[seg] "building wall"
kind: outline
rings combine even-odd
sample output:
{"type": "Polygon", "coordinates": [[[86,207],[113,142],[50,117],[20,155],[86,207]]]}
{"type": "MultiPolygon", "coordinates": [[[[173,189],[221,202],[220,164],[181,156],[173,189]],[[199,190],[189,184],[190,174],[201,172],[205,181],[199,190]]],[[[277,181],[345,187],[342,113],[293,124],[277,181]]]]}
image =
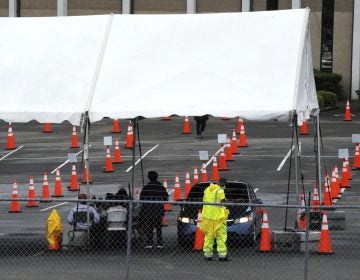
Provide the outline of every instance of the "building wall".
{"type": "Polygon", "coordinates": [[[8,0],[0,0],[0,17],[7,17],[9,14],[9,7],[8,3],[9,4],[8,0]]]}
{"type": "Polygon", "coordinates": [[[80,15],[91,15],[108,14],[112,13],[116,14],[120,14],[122,9],[122,1],[120,0],[68,0],[68,14],[69,16],[80,15]]]}
{"type": "Polygon", "coordinates": [[[302,0],[301,3],[301,7],[304,8],[309,8],[311,12],[310,17],[310,33],[312,45],[313,65],[313,67],[318,69],[320,68],[321,52],[321,23],[322,13],[321,15],[322,9],[322,0],[302,0]]]}
{"type": "Polygon", "coordinates": [[[343,87],[344,91],[343,94],[345,98],[350,97],[351,87],[351,59],[352,37],[352,28],[353,0],[335,0],[334,30],[334,36],[333,55],[334,59],[333,64],[333,72],[342,74],[343,78],[343,87]]]}
{"type": "Polygon", "coordinates": [[[177,14],[186,13],[187,4],[187,0],[133,0],[133,12],[136,14],[177,14]]]}
{"type": "Polygon", "coordinates": [[[292,1],[290,0],[278,0],[279,10],[286,9],[291,9],[292,7],[292,1]]]}
{"type": "Polygon", "coordinates": [[[252,11],[265,11],[266,9],[266,0],[252,0],[252,11]]]}
{"type": "Polygon", "coordinates": [[[57,14],[57,0],[21,0],[20,3],[20,16],[23,17],[44,16],[56,16],[57,14]]]}
{"type": "Polygon", "coordinates": [[[227,12],[240,12],[241,10],[241,0],[210,0],[212,1],[206,0],[197,0],[197,13],[206,13],[227,12]]]}

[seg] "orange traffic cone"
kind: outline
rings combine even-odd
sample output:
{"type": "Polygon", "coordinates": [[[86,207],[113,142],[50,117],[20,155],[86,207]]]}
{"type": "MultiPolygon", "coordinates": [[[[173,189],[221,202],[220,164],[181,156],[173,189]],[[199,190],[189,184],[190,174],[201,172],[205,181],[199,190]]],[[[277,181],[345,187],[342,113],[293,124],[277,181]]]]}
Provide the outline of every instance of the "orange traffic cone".
{"type": "Polygon", "coordinates": [[[326,173],[324,187],[323,204],[325,206],[331,206],[333,205],[332,200],[331,193],[329,185],[330,182],[329,177],[326,173]]]}
{"type": "Polygon", "coordinates": [[[116,139],[115,144],[114,155],[114,159],[113,163],[116,164],[122,163],[121,154],[120,150],[119,143],[118,139],[116,139]]]}
{"type": "Polygon", "coordinates": [[[240,134],[241,132],[241,126],[244,126],[244,122],[242,117],[239,116],[237,126],[237,133],[240,134]]]}
{"type": "Polygon", "coordinates": [[[236,133],[234,128],[232,135],[231,146],[231,153],[234,154],[239,154],[239,152],[237,144],[236,133]]]}
{"type": "Polygon", "coordinates": [[[17,186],[16,180],[15,182],[14,180],[12,194],[12,198],[9,211],[10,213],[14,213],[23,212],[21,211],[20,202],[18,200],[19,198],[17,186]]]}
{"type": "Polygon", "coordinates": [[[78,141],[78,139],[76,131],[76,127],[74,126],[73,125],[72,134],[71,143],[71,147],[69,148],[79,148],[78,141]]]}
{"type": "Polygon", "coordinates": [[[350,187],[349,175],[349,171],[348,171],[346,159],[344,159],[343,162],[341,178],[341,188],[350,188],[351,186],[350,187]]]}
{"type": "Polygon", "coordinates": [[[43,128],[43,133],[51,133],[53,132],[50,122],[45,122],[43,128]]]}
{"type": "Polygon", "coordinates": [[[230,139],[231,138],[227,137],[227,143],[225,145],[225,151],[226,161],[234,161],[234,160],[232,156],[232,152],[231,148],[230,139]]]}
{"type": "Polygon", "coordinates": [[[198,208],[197,223],[195,234],[194,249],[194,250],[199,251],[201,251],[203,247],[204,243],[204,234],[200,229],[200,227],[202,219],[202,210],[198,208]]]}
{"type": "Polygon", "coordinates": [[[348,158],[343,159],[346,161],[346,168],[348,173],[349,179],[350,180],[352,180],[351,170],[350,165],[348,158]]]}
{"type": "Polygon", "coordinates": [[[339,170],[336,164],[335,167],[335,173],[336,183],[338,187],[338,198],[341,198],[342,194],[341,187],[340,177],[339,174],[339,170]]]}
{"type": "Polygon", "coordinates": [[[187,116],[185,116],[183,127],[183,134],[189,134],[191,133],[190,128],[190,124],[189,120],[187,116]]]}
{"type": "MultiPolygon", "coordinates": [[[[306,230],[306,221],[305,208],[299,208],[298,207],[297,216],[296,225],[299,230],[304,231],[306,230]]],[[[306,193],[302,192],[300,198],[300,205],[303,207],[305,206],[305,194],[306,193]]]]}
{"type": "Polygon", "coordinates": [[[88,179],[90,184],[93,183],[93,180],[90,174],[90,172],[91,171],[87,170],[86,164],[84,164],[83,172],[82,181],[83,184],[87,184],[87,181],[88,179]]]}
{"type": "Polygon", "coordinates": [[[323,217],[322,218],[321,232],[320,235],[319,248],[318,253],[323,254],[331,254],[333,253],[331,245],[330,234],[328,227],[327,214],[324,210],[322,213],[323,217]]]}
{"type": "Polygon", "coordinates": [[[190,176],[189,171],[186,171],[185,185],[184,188],[184,198],[186,199],[191,189],[191,187],[190,176]]]}
{"type": "Polygon", "coordinates": [[[131,121],[129,121],[127,133],[125,148],[131,148],[129,149],[133,148],[134,135],[133,134],[133,129],[131,121]]]}
{"type": "Polygon", "coordinates": [[[45,171],[43,179],[42,194],[40,202],[51,202],[50,195],[50,193],[48,183],[47,174],[45,171]]]}
{"type": "Polygon", "coordinates": [[[332,175],[330,189],[331,187],[331,193],[332,199],[339,199],[340,188],[340,184],[336,177],[336,171],[337,167],[336,164],[332,171],[332,175]]]}
{"type": "Polygon", "coordinates": [[[223,147],[222,146],[220,153],[219,167],[218,170],[221,171],[226,171],[230,169],[228,168],[227,167],[226,162],[226,158],[223,147]]]}
{"type": "Polygon", "coordinates": [[[35,199],[36,197],[35,193],[35,189],[33,181],[33,177],[31,176],[30,175],[30,180],[28,193],[28,197],[29,199],[26,207],[38,207],[38,205],[35,199]]]}
{"type": "Polygon", "coordinates": [[[171,120],[171,117],[169,116],[163,116],[162,119],[163,121],[167,121],[171,120]]]}
{"type": "Polygon", "coordinates": [[[344,117],[344,121],[352,121],[351,112],[350,107],[349,100],[347,100],[346,107],[345,115],[344,117]]]}
{"type": "Polygon", "coordinates": [[[264,209],[263,212],[263,218],[261,228],[261,237],[259,251],[262,252],[269,252],[272,250],[271,237],[270,232],[268,219],[267,210],[264,209]]]}
{"type": "Polygon", "coordinates": [[[113,124],[113,128],[111,132],[114,133],[120,133],[121,131],[121,130],[120,126],[119,121],[118,119],[114,119],[113,124]]]}
{"type": "Polygon", "coordinates": [[[194,185],[198,183],[199,182],[198,171],[198,170],[195,166],[194,170],[193,179],[193,183],[194,185]]]}
{"type": "Polygon", "coordinates": [[[216,181],[218,181],[220,179],[218,170],[217,159],[215,154],[213,157],[212,175],[211,180],[216,181]]]}
{"type": "MultiPolygon", "coordinates": [[[[164,203],[164,211],[171,211],[171,204],[169,203],[164,203]]],[[[165,178],[164,177],[163,185],[166,190],[167,192],[168,190],[167,179],[165,178]]]]}
{"type": "Polygon", "coordinates": [[[318,190],[318,186],[316,185],[314,185],[313,196],[312,205],[313,207],[311,208],[311,212],[320,212],[320,207],[319,209],[320,203],[319,194],[318,190]]]}
{"type": "Polygon", "coordinates": [[[208,181],[208,177],[207,173],[206,166],[205,162],[202,163],[201,174],[201,182],[206,182],[208,181]]]}
{"type": "Polygon", "coordinates": [[[173,200],[176,201],[180,200],[181,198],[181,193],[180,186],[179,177],[177,173],[175,179],[174,193],[173,200]]]}
{"type": "Polygon", "coordinates": [[[308,129],[307,123],[305,119],[304,119],[301,126],[300,127],[300,135],[307,135],[309,134],[308,129]]]}
{"type": "Polygon", "coordinates": [[[355,153],[354,160],[352,169],[354,170],[359,169],[360,169],[360,147],[359,149],[360,144],[358,143],[356,144],[355,153]]]}
{"type": "Polygon", "coordinates": [[[7,143],[6,148],[7,150],[11,150],[16,148],[15,142],[15,138],[13,133],[12,126],[11,122],[9,122],[8,126],[8,130],[7,143]]]}
{"type": "Polygon", "coordinates": [[[72,164],[71,181],[69,187],[68,185],[68,190],[71,191],[77,191],[79,190],[78,179],[77,180],[76,164],[74,163],[72,164]]]}
{"type": "Polygon", "coordinates": [[[56,175],[54,191],[53,197],[63,197],[62,190],[62,185],[61,180],[60,173],[59,169],[56,169],[56,175]]]}
{"type": "Polygon", "coordinates": [[[112,164],[110,152],[109,146],[107,146],[106,154],[106,158],[105,163],[104,172],[114,172],[114,170],[112,164]]]}
{"type": "Polygon", "coordinates": [[[247,143],[245,131],[244,125],[242,125],[240,129],[239,144],[238,146],[241,147],[246,147],[248,146],[247,143]]]}

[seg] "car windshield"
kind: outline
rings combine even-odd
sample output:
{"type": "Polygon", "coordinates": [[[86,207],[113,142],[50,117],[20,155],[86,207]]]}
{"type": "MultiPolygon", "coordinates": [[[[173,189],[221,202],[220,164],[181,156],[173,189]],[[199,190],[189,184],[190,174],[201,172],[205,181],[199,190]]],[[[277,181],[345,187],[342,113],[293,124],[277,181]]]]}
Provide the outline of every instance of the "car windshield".
{"type": "MultiPolygon", "coordinates": [[[[246,203],[250,203],[249,199],[248,188],[247,184],[242,182],[228,182],[225,188],[225,196],[228,202],[235,202],[246,203]]],[[[209,186],[210,182],[200,183],[193,186],[188,195],[186,201],[202,202],[205,189],[209,186]]],[[[183,209],[184,216],[195,219],[197,216],[198,209],[202,209],[202,205],[185,205],[183,209]]],[[[241,216],[247,208],[246,204],[241,206],[226,206],[230,211],[229,219],[241,216]]]]}

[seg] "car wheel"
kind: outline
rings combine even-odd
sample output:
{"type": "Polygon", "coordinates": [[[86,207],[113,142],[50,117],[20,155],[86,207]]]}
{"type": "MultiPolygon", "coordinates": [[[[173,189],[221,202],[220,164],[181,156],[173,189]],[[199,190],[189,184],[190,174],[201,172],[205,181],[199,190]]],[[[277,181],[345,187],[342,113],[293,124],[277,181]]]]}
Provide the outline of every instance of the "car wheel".
{"type": "Polygon", "coordinates": [[[252,228],[252,233],[247,237],[246,242],[245,244],[250,247],[254,246],[256,242],[258,239],[259,233],[257,232],[257,228],[255,223],[252,228]]]}

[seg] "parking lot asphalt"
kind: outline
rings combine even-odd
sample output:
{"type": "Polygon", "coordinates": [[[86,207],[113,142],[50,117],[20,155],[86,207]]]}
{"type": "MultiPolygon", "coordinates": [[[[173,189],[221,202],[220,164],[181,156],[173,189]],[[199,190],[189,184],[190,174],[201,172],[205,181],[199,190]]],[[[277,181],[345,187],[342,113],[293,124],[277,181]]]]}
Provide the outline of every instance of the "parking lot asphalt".
{"type": "MultiPolygon", "coordinates": [[[[0,121],[0,189],[0,198],[11,198],[13,180],[17,180],[20,197],[26,198],[28,194],[29,176],[33,176],[37,195],[40,196],[44,171],[49,174],[49,188],[53,190],[55,175],[53,171],[60,166],[61,176],[64,189],[64,199],[75,199],[76,193],[67,191],[66,186],[70,183],[71,164],[64,164],[68,158],[68,153],[79,153],[77,167],[78,177],[81,177],[80,165],[82,148],[70,149],[72,125],[66,122],[52,125],[54,132],[49,134],[42,133],[42,124],[33,121],[28,123],[13,123],[13,127],[17,149],[14,153],[5,149],[7,134],[7,123],[0,121]]],[[[188,170],[192,176],[195,166],[200,173],[201,163],[198,151],[208,151],[210,156],[220,149],[220,145],[217,141],[218,134],[230,135],[237,125],[237,118],[227,120],[211,117],[207,124],[203,139],[196,138],[195,123],[190,117],[191,134],[182,134],[184,117],[173,116],[170,121],[164,121],[159,118],[139,120],[139,133],[142,156],[150,151],[142,160],[143,172],[138,163],[135,168],[135,192],[140,191],[143,183],[142,172],[147,183],[146,175],[148,170],[156,170],[160,176],[160,181],[167,178],[170,195],[174,189],[175,175],[179,174],[181,187],[184,188],[185,174],[188,170]]],[[[290,190],[290,203],[297,203],[293,169],[289,173],[289,158],[285,161],[284,165],[278,170],[292,144],[292,128],[287,122],[269,121],[264,122],[244,120],[248,146],[240,149],[239,155],[233,155],[234,161],[228,163],[229,171],[221,172],[221,176],[234,180],[243,180],[248,182],[255,188],[259,188],[257,195],[266,205],[286,205],[288,185],[290,190]]],[[[103,198],[107,192],[116,192],[120,185],[127,188],[132,178],[132,171],[127,171],[132,165],[132,152],[124,147],[125,143],[128,120],[120,120],[121,134],[111,134],[113,120],[104,118],[102,121],[91,124],[90,135],[90,169],[94,182],[90,187],[91,194],[103,198]],[[104,136],[112,136],[114,141],[117,137],[120,143],[121,155],[123,162],[114,166],[115,173],[104,173],[106,148],[104,144],[104,136]]],[[[71,228],[66,223],[66,216],[73,204],[57,202],[41,203],[35,208],[26,208],[23,201],[21,213],[8,213],[10,201],[0,201],[0,240],[20,239],[24,242],[36,242],[41,249],[44,244],[46,220],[52,208],[56,208],[62,218],[65,232],[71,228]]],[[[352,141],[352,134],[357,134],[360,121],[360,106],[354,106],[352,122],[343,122],[344,108],[340,108],[322,112],[320,117],[323,140],[322,175],[326,168],[329,172],[336,163],[340,167],[341,161],[338,157],[338,149],[348,148],[350,163],[354,158],[355,145],[352,141]]],[[[301,144],[301,165],[299,169],[303,177],[305,192],[311,192],[316,181],[316,162],[314,156],[313,122],[309,121],[309,135],[298,137],[301,144]]],[[[337,245],[344,253],[354,245],[353,235],[359,233],[358,210],[346,210],[347,230],[337,234],[336,240],[345,246],[337,245]]],[[[352,188],[339,200],[338,205],[358,205],[360,199],[358,187],[360,181],[359,174],[353,172],[352,188]]],[[[164,231],[164,237],[168,245],[176,246],[176,205],[173,211],[168,214],[168,226],[164,231]]],[[[270,223],[273,229],[280,229],[284,227],[285,209],[269,209],[269,216],[274,218],[270,223]]],[[[159,262],[163,261],[167,253],[156,258],[159,262]]],[[[82,142],[83,133],[78,130],[79,142],[82,142]]],[[[352,259],[358,259],[360,255],[353,251],[352,259]]],[[[138,266],[139,278],[145,277],[138,266]]],[[[137,145],[136,160],[141,156],[137,145]]],[[[211,176],[211,163],[206,169],[211,176]]],[[[81,185],[81,191],[86,191],[85,185],[81,185]]],[[[169,249],[168,254],[174,253],[169,249]]]]}

